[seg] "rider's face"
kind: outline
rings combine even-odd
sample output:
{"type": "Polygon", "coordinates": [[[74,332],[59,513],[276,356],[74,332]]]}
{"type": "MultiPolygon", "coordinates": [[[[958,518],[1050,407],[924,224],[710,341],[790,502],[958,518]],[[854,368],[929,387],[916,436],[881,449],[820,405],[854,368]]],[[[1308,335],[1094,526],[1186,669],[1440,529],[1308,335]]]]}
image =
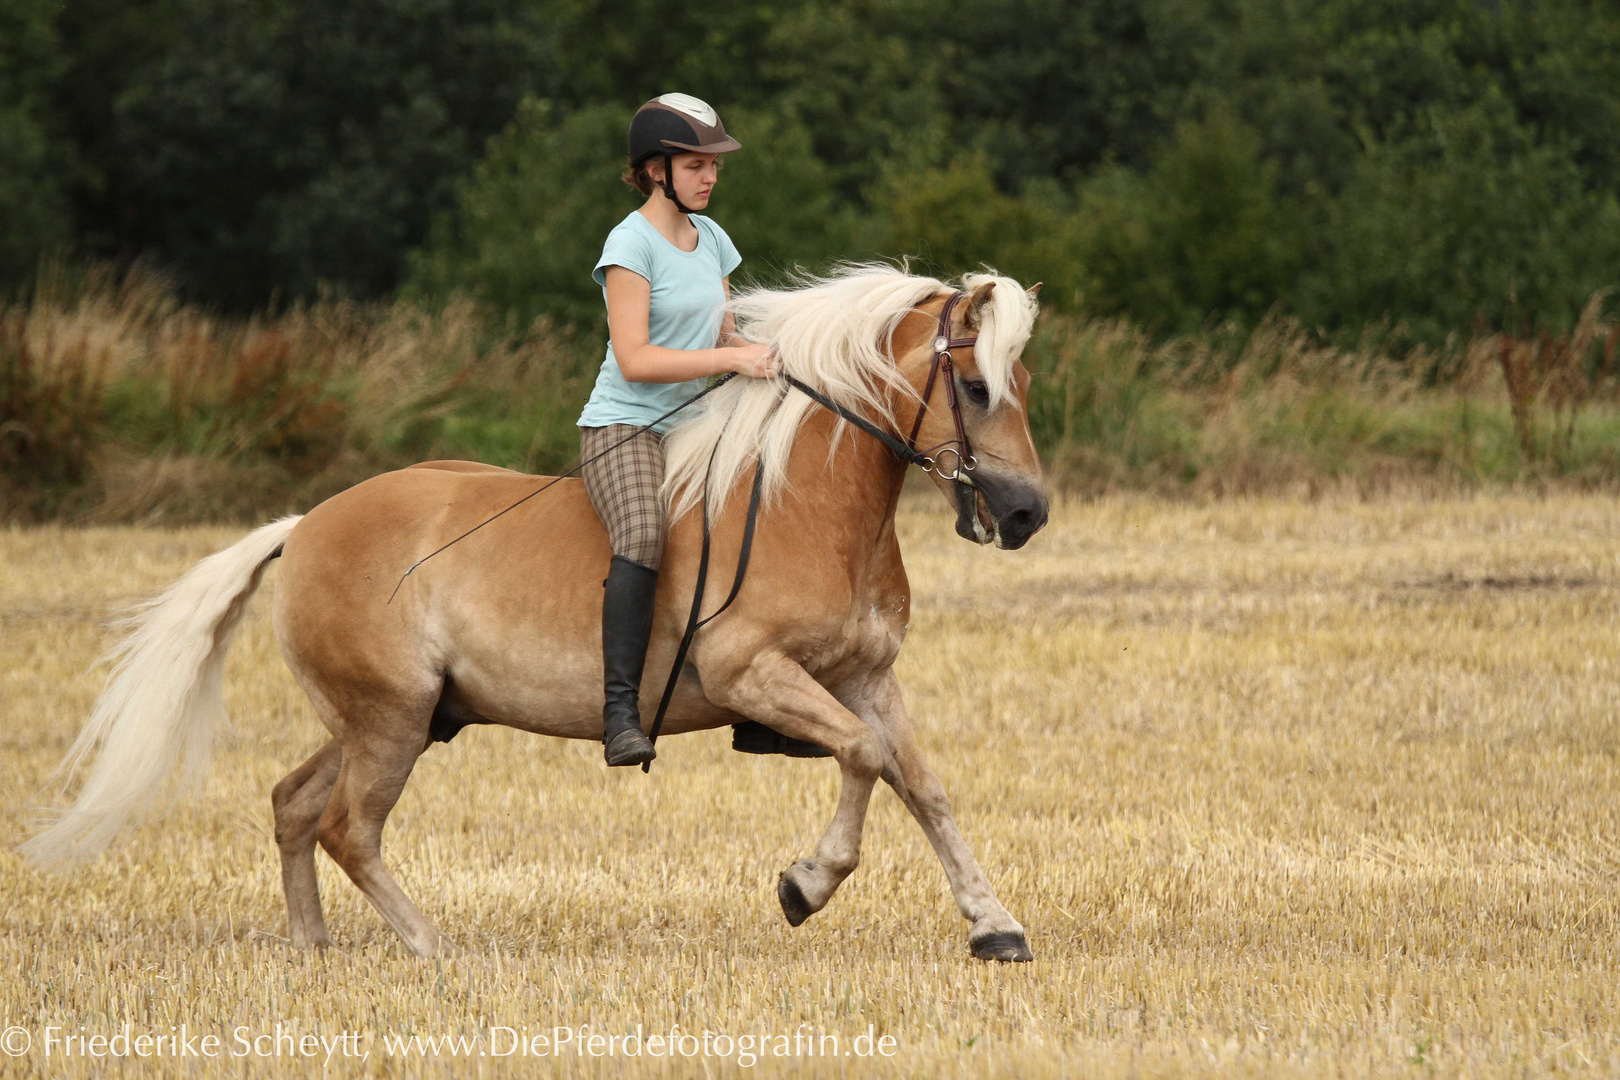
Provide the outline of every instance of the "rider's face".
{"type": "MultiPolygon", "coordinates": [[[[702,153],[683,153],[672,157],[673,183],[678,198],[683,205],[694,210],[700,210],[706,207],[722,166],[719,155],[702,153]]],[[[661,159],[651,162],[650,171],[655,180],[662,179],[663,163],[661,159]]]]}

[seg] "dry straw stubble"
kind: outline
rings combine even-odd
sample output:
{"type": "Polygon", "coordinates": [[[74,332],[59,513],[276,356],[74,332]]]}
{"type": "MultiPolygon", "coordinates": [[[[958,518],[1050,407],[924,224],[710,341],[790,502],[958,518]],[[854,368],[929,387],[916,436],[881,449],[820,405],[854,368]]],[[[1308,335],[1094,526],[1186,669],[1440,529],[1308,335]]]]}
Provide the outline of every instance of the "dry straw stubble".
{"type": "MultiPolygon", "coordinates": [[[[276,656],[259,598],[226,674],[232,723],[202,796],[128,836],[109,858],[65,877],[36,877],[13,856],[0,860],[5,1023],[269,1030],[367,1033],[373,1058],[333,1064],[335,1075],[730,1075],[745,1071],[730,1060],[383,1060],[384,1033],[476,1034],[492,1025],[790,1032],[805,1023],[847,1039],[871,1026],[898,1042],[892,1059],[777,1062],[754,1072],[884,1076],[1369,1075],[1501,1076],[1620,1069],[1616,981],[1620,679],[1614,543],[1620,512],[1611,498],[1562,496],[1422,502],[1233,502],[1174,506],[1129,499],[1059,506],[1052,526],[1021,553],[982,551],[957,541],[934,502],[909,503],[900,520],[916,604],[901,670],[911,711],[973,846],[1009,908],[1030,928],[1035,964],[993,967],[972,961],[935,857],[890,793],[876,795],[861,866],[823,913],[789,931],[774,904],[774,873],[810,849],[837,796],[833,764],[733,755],[722,732],[673,740],[650,778],[605,771],[595,747],[478,728],[426,753],[391,822],[383,850],[407,890],[468,951],[441,963],[415,961],[323,855],[322,889],[338,950],[322,958],[288,952],[267,791],[322,738],[308,706],[276,656]]],[[[114,606],[152,592],[240,531],[41,530],[0,533],[0,688],[6,711],[0,763],[16,791],[33,792],[65,751],[98,686],[83,669],[108,644],[103,619],[114,606]]],[[[105,1076],[106,1063],[25,1058],[3,1064],[66,1076],[105,1076]]],[[[5,835],[23,836],[30,799],[13,797],[3,808],[5,835]]],[[[203,1062],[191,1075],[240,1075],[242,1061],[203,1062]]],[[[249,1075],[286,1070],[285,1061],[248,1062],[249,1075]]]]}

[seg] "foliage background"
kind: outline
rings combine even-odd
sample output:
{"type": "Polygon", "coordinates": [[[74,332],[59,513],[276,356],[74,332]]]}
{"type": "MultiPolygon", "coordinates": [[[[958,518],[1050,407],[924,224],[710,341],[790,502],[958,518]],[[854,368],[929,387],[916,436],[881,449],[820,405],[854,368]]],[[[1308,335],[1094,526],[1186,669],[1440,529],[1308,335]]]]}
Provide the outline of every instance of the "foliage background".
{"type": "Polygon", "coordinates": [[[0,0],[0,517],[247,518],[309,502],[377,470],[427,456],[473,457],[530,471],[564,468],[576,448],[572,423],[600,358],[606,318],[589,270],[609,229],[639,198],[619,180],[626,123],[639,102],[673,88],[709,99],[741,140],[711,208],[746,256],[740,277],[769,280],[841,259],[910,257],[920,270],[949,275],[984,264],[1047,286],[1032,358],[1032,426],[1053,474],[1090,491],[1126,486],[1211,493],[1284,488],[1620,480],[1614,288],[1620,284],[1620,8],[1590,0],[984,0],[951,19],[921,0],[771,0],[692,7],[659,0],[603,5],[574,0],[0,0]]]}
{"type": "Polygon", "coordinates": [[[361,0],[336,6],[308,0],[0,0],[0,278],[25,286],[42,251],[153,262],[178,280],[183,297],[242,313],[327,290],[358,299],[468,291],[526,321],[540,314],[600,331],[586,257],[636,197],[615,182],[623,127],[639,101],[674,87],[712,101],[744,143],[714,205],[758,275],[848,256],[918,254],[931,269],[956,272],[982,262],[1047,280],[1058,303],[1172,332],[1279,311],[1332,335],[1390,319],[1428,343],[1479,329],[1567,328],[1590,293],[1620,278],[1620,10],[1596,0],[986,0],[949,20],[921,0],[778,0],[693,7],[656,0],[602,6],[574,0],[361,0]]]}

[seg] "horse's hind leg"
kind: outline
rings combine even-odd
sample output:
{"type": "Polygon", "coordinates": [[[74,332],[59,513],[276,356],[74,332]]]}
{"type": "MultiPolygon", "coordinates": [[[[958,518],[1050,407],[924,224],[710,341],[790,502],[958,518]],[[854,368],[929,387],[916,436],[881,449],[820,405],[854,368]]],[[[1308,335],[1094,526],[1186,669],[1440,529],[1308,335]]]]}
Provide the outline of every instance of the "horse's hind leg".
{"type": "Polygon", "coordinates": [[[290,938],[294,947],[327,946],[331,944],[323,919],[314,862],[317,827],[339,772],[342,754],[336,739],[330,741],[274,787],[271,795],[275,822],[275,839],[280,850],[284,890],[288,909],[290,938]]]}
{"type": "Polygon", "coordinates": [[[425,717],[421,728],[390,732],[348,725],[344,737],[341,768],[318,829],[318,841],[418,957],[454,950],[455,945],[425,918],[385,868],[380,852],[380,839],[385,819],[395,804],[418,757],[427,744],[425,717]]]}

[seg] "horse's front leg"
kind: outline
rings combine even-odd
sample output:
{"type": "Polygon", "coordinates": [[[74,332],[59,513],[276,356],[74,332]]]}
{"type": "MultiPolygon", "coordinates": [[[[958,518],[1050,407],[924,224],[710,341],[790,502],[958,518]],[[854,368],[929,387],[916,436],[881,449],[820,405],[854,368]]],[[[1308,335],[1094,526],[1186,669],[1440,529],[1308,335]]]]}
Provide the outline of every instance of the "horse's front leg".
{"type": "MultiPolygon", "coordinates": [[[[858,865],[864,822],[873,789],[883,766],[884,754],[872,729],[821,686],[798,664],[779,654],[756,656],[739,676],[723,681],[724,690],[710,690],[710,697],[719,704],[789,736],[817,744],[831,750],[842,774],[840,797],[834,818],[818,843],[812,858],[798,860],[779,875],[778,897],[788,922],[795,927],[824,907],[838,887],[858,865]]],[[[715,685],[705,676],[705,687],[715,685]]]]}
{"type": "Polygon", "coordinates": [[[1026,961],[1034,959],[1023,928],[1002,905],[956,825],[946,793],[917,746],[904,706],[897,676],[891,670],[885,673],[855,707],[879,735],[885,757],[882,775],[917,820],[942,863],[961,914],[970,922],[969,943],[974,956],[985,960],[1026,961]]]}

